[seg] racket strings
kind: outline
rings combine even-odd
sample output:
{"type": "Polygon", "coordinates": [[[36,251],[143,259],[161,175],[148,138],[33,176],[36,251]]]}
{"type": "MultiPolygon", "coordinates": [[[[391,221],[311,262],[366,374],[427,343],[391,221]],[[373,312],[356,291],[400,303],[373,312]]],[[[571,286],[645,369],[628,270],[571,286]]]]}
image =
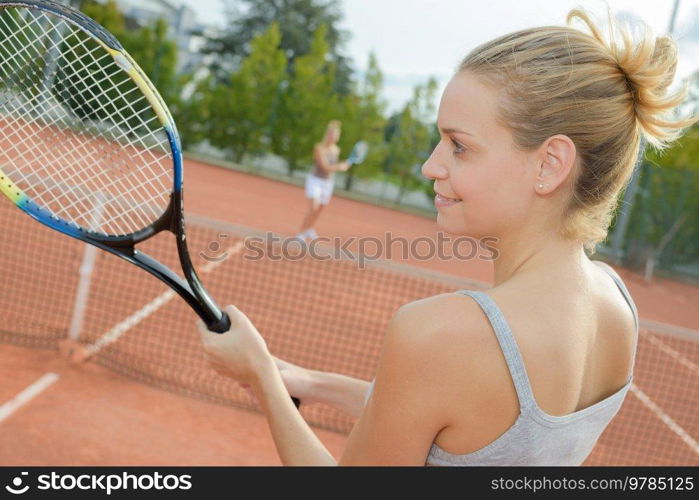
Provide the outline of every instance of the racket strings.
{"type": "MultiPolygon", "coordinates": [[[[143,204],[138,205],[141,206],[143,206],[143,204]]],[[[147,224],[147,221],[143,221],[141,222],[146,222],[147,224]]],[[[61,215],[63,214],[58,214],[61,215]]],[[[69,206],[68,208],[70,208],[69,206]]]]}
{"type": "MultiPolygon", "coordinates": [[[[139,205],[137,202],[138,207],[142,207],[146,204],[141,203],[139,205]]],[[[145,223],[147,226],[148,221],[141,220],[141,223],[145,223]]],[[[89,87],[90,86],[85,85],[86,90],[90,91],[89,87]]],[[[131,210],[131,212],[133,212],[138,213],[134,210],[131,210]]],[[[61,213],[57,214],[60,215],[64,215],[61,213]]],[[[146,98],[141,97],[141,99],[145,99],[146,98]]],[[[146,165],[150,165],[150,163],[149,163],[146,165]]],[[[70,206],[66,208],[71,208],[70,206]]],[[[112,137],[113,139],[116,137],[112,137]]],[[[167,188],[166,191],[167,193],[167,188]]],[[[84,43],[83,44],[84,46],[84,43]]],[[[74,53],[74,50],[73,51],[74,53]]],[[[84,65],[83,66],[84,68],[84,65]]]]}
{"type": "Polygon", "coordinates": [[[150,225],[167,207],[172,189],[172,154],[167,136],[150,104],[137,86],[104,49],[76,26],[38,11],[24,9],[24,16],[18,16],[19,10],[9,8],[0,11],[0,71],[3,87],[0,96],[0,156],[5,173],[38,204],[59,217],[80,227],[94,229],[94,214],[100,213],[99,232],[106,234],[128,234],[150,225]]]}

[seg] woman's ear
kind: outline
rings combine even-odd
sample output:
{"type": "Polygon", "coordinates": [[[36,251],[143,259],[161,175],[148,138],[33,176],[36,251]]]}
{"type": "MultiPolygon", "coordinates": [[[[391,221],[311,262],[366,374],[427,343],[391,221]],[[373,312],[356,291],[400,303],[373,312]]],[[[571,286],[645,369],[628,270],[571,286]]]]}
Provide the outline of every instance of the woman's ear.
{"type": "Polygon", "coordinates": [[[540,164],[535,181],[535,190],[541,194],[548,194],[553,192],[560,187],[573,172],[577,154],[575,145],[571,139],[565,135],[556,135],[551,137],[544,142],[539,150],[540,155],[539,160],[540,164]]]}

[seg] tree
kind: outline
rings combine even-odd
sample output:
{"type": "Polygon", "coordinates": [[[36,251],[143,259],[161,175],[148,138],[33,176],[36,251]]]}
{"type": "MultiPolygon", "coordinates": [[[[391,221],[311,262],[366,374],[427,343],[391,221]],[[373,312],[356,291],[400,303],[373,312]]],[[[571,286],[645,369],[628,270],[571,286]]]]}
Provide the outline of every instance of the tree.
{"type": "Polygon", "coordinates": [[[651,281],[655,267],[669,268],[676,264],[699,264],[699,127],[695,125],[669,149],[660,154],[653,150],[647,152],[640,174],[640,188],[633,209],[627,235],[630,255],[636,254],[637,259],[644,268],[646,280],[651,281]]]}
{"type": "Polygon", "coordinates": [[[104,3],[100,3],[95,0],[83,0],[79,2],[79,9],[86,15],[94,20],[105,28],[119,40],[121,41],[126,30],[124,17],[115,0],[108,0],[104,3]]]}
{"type": "Polygon", "coordinates": [[[688,77],[690,83],[688,96],[683,104],[683,108],[689,108],[688,111],[694,115],[699,114],[699,71],[695,71],[693,74],[688,77]]]}
{"type": "MultiPolygon", "coordinates": [[[[124,91],[130,86],[121,84],[131,79],[125,72],[115,72],[115,66],[111,57],[100,58],[87,68],[79,60],[86,52],[98,49],[98,44],[80,32],[69,36],[61,50],[61,60],[57,66],[55,92],[58,99],[67,106],[83,121],[109,121],[122,128],[144,126],[142,118],[133,113],[127,124],[123,122],[123,110],[132,107],[133,103],[142,98],[139,93],[124,91]],[[85,99],[84,96],[97,96],[106,95],[109,99],[85,99]]],[[[167,23],[159,19],[154,26],[145,26],[137,30],[127,30],[125,20],[115,0],[108,0],[104,5],[92,0],[86,0],[81,3],[82,11],[103,26],[115,36],[152,81],[167,102],[178,94],[175,73],[177,58],[176,45],[167,38],[167,23]]],[[[155,128],[161,125],[155,122],[145,124],[146,128],[155,128]]],[[[144,104],[138,104],[135,109],[142,109],[144,104]]],[[[112,131],[119,136],[119,131],[112,131]]]]}
{"type": "MultiPolygon", "coordinates": [[[[130,77],[124,72],[115,72],[113,59],[109,57],[100,58],[87,68],[81,60],[89,52],[101,50],[96,41],[86,37],[83,32],[76,31],[66,38],[60,49],[60,55],[54,79],[54,95],[61,103],[72,111],[80,120],[80,127],[90,122],[109,122],[116,125],[109,130],[116,136],[121,134],[119,128],[135,128],[141,125],[140,119],[132,117],[125,124],[120,111],[127,108],[139,95],[123,96],[121,89],[123,83],[129,81],[130,77]],[[107,96],[99,99],[91,98],[87,96],[107,96]]],[[[81,8],[85,14],[92,18],[113,34],[118,40],[123,41],[126,37],[124,18],[115,1],[109,0],[103,5],[93,0],[82,1],[81,8]]]]}
{"type": "Polygon", "coordinates": [[[278,110],[273,123],[273,134],[272,143],[274,152],[285,158],[288,164],[289,174],[298,168],[302,160],[310,159],[314,145],[322,136],[329,120],[337,115],[337,96],[333,91],[335,65],[327,60],[328,46],[325,37],[327,30],[326,26],[321,26],[314,32],[310,53],[297,58],[293,75],[288,75],[286,86],[282,91],[278,110]]]}
{"type": "Polygon", "coordinates": [[[121,41],[125,49],[136,61],[152,82],[167,104],[179,93],[179,82],[176,76],[177,60],[177,48],[175,42],[169,38],[167,32],[168,26],[165,20],[160,18],[151,26],[145,26],[133,31],[126,32],[121,41]]]}
{"type": "Polygon", "coordinates": [[[341,117],[343,124],[343,131],[340,143],[343,151],[349,152],[351,147],[359,140],[365,140],[370,146],[369,153],[363,165],[348,170],[345,180],[345,189],[350,191],[355,176],[365,178],[374,177],[381,172],[381,167],[385,153],[383,145],[383,130],[386,122],[384,115],[386,104],[381,95],[383,87],[383,75],[379,67],[375,54],[371,53],[367,69],[357,92],[351,92],[341,100],[341,117]]]}
{"type": "Polygon", "coordinates": [[[198,78],[196,74],[187,74],[179,77],[178,85],[183,91],[168,105],[178,126],[183,149],[187,149],[191,146],[210,138],[211,131],[215,129],[217,125],[212,118],[213,110],[217,107],[214,101],[214,90],[217,82],[210,75],[206,75],[202,78],[198,78]]]}
{"type": "Polygon", "coordinates": [[[267,146],[265,141],[271,134],[270,121],[278,99],[280,88],[286,65],[286,59],[279,47],[281,36],[278,24],[274,22],[269,26],[268,30],[252,39],[250,55],[244,60],[239,70],[232,75],[229,91],[224,93],[228,99],[225,108],[214,108],[214,117],[219,124],[223,124],[228,136],[222,143],[211,142],[216,146],[225,147],[227,143],[234,151],[234,160],[239,163],[247,152],[258,154],[264,152],[267,146]],[[218,111],[229,110],[227,114],[221,115],[218,111]]]}
{"type": "Polygon", "coordinates": [[[349,92],[352,72],[349,59],[342,53],[343,45],[348,35],[338,27],[341,17],[339,0],[238,0],[234,3],[228,2],[227,26],[220,34],[206,36],[206,44],[202,52],[217,55],[212,66],[212,70],[220,81],[226,81],[230,72],[235,70],[251,52],[254,37],[264,32],[272,22],[277,22],[281,31],[281,47],[293,69],[297,58],[307,54],[311,51],[312,41],[308,34],[314,32],[321,26],[325,26],[329,57],[336,67],[335,90],[341,93],[349,92]]]}
{"type": "Polygon", "coordinates": [[[425,185],[425,181],[420,172],[420,167],[429,156],[433,139],[434,100],[437,87],[436,79],[431,78],[423,85],[417,85],[414,90],[412,99],[405,106],[401,113],[388,123],[393,129],[388,141],[388,147],[386,167],[390,175],[398,179],[399,191],[396,202],[400,203],[405,193],[410,189],[420,188],[425,185]]]}

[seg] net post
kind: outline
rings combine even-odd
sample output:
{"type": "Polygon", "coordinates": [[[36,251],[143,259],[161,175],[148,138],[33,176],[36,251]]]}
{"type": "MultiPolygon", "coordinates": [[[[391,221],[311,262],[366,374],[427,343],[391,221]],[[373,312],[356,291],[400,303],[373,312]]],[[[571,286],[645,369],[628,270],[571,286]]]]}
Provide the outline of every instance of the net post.
{"type": "MultiPolygon", "coordinates": [[[[67,339],[61,342],[60,349],[64,356],[75,362],[81,362],[89,357],[88,352],[79,342],[90,293],[91,283],[98,251],[97,247],[85,243],[83,257],[79,270],[79,279],[67,339]]],[[[89,229],[98,230],[103,220],[104,206],[107,201],[105,195],[98,191],[95,195],[95,205],[89,229]]]]}

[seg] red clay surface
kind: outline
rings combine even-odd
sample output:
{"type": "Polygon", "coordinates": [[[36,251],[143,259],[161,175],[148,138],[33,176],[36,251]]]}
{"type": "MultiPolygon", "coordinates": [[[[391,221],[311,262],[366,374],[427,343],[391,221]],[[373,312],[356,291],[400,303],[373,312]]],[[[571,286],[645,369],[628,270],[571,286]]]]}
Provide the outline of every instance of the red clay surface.
{"type": "MultiPolygon", "coordinates": [[[[0,396],[3,402],[47,372],[59,373],[60,379],[0,425],[0,465],[280,465],[279,460],[264,420],[257,414],[175,395],[134,382],[92,363],[70,366],[51,351],[40,351],[0,344],[3,377],[0,383],[0,396]]],[[[328,431],[316,430],[318,435],[332,453],[339,457],[345,437],[328,431]]]]}
{"type": "MultiPolygon", "coordinates": [[[[0,405],[48,371],[58,372],[61,379],[0,425],[0,465],[277,465],[279,461],[264,420],[257,414],[179,396],[134,382],[92,363],[71,367],[55,352],[0,344],[0,405]]],[[[246,226],[286,234],[295,234],[307,204],[302,188],[187,160],[185,182],[187,212],[246,226]]],[[[345,238],[360,236],[373,236],[383,239],[386,231],[409,240],[424,236],[436,238],[438,229],[434,220],[341,198],[336,196],[322,215],[316,230],[323,236],[345,238]]],[[[699,288],[658,277],[648,286],[639,276],[622,269],[617,269],[629,288],[639,309],[641,318],[699,330],[699,308],[690,306],[699,303],[699,288]]],[[[697,455],[678,442],[678,453],[665,457],[655,457],[652,447],[643,448],[640,444],[617,442],[612,439],[600,444],[592,464],[610,463],[617,448],[639,445],[638,457],[648,457],[647,463],[698,464],[697,455]]],[[[467,261],[434,259],[427,261],[409,261],[414,265],[486,283],[492,282],[492,264],[476,259],[467,261]]],[[[624,411],[642,412],[650,434],[659,440],[676,439],[644,408],[629,393],[624,411]]],[[[334,433],[316,430],[334,455],[339,456],[346,437],[334,433]]],[[[635,381],[659,400],[667,388],[661,381],[645,380],[641,377],[635,381]]],[[[696,422],[680,421],[688,430],[695,431],[696,422]]],[[[697,375],[682,368],[683,376],[690,378],[697,375]]]]}

